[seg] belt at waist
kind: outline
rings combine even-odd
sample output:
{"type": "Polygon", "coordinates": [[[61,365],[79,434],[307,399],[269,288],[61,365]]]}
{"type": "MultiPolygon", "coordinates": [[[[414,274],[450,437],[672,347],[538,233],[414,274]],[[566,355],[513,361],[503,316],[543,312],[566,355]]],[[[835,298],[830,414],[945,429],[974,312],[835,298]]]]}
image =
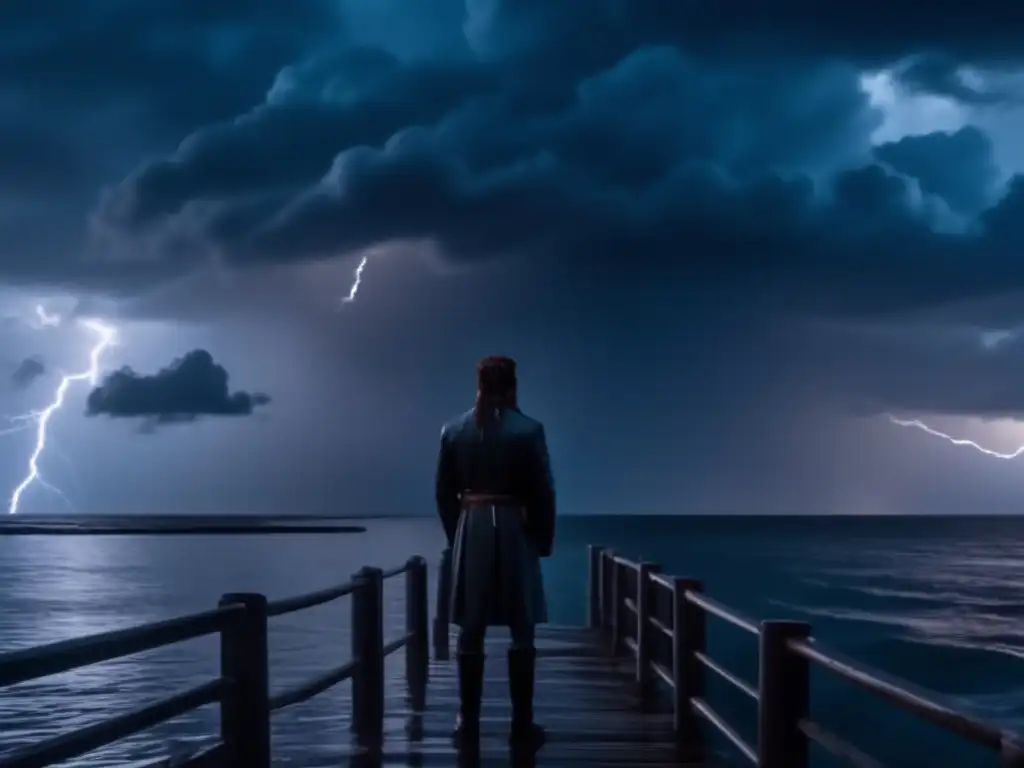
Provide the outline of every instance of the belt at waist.
{"type": "Polygon", "coordinates": [[[526,506],[520,498],[507,494],[464,492],[460,496],[460,503],[463,508],[472,507],[489,507],[493,506],[514,507],[522,507],[526,506]]]}

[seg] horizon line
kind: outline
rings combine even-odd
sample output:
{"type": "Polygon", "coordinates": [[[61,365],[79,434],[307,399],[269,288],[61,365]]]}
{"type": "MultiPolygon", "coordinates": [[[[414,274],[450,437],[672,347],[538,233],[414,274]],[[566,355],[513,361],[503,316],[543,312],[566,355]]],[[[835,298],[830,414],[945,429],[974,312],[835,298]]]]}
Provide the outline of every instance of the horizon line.
{"type": "MultiPolygon", "coordinates": [[[[1016,512],[906,512],[872,513],[806,512],[586,512],[582,513],[562,512],[557,516],[566,518],[625,517],[747,518],[927,518],[934,517],[949,518],[1024,517],[1024,511],[1016,512]]],[[[35,519],[69,520],[74,519],[171,518],[214,519],[237,518],[260,519],[350,520],[399,519],[425,519],[434,517],[434,513],[410,514],[362,514],[270,513],[193,513],[189,512],[173,513],[162,512],[122,513],[85,513],[23,512],[5,518],[10,523],[35,519]]]]}

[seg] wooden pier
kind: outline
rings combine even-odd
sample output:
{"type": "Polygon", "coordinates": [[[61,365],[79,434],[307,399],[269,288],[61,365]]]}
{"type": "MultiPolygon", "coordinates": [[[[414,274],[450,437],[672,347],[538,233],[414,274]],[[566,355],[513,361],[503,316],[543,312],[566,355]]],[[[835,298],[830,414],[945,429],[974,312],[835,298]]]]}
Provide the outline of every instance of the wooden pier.
{"type": "MultiPolygon", "coordinates": [[[[704,766],[747,763],[764,768],[809,768],[812,742],[839,759],[836,764],[875,768],[881,764],[814,719],[810,699],[810,669],[816,666],[876,695],[880,705],[895,706],[988,749],[1002,768],[1024,768],[1017,737],[963,714],[830,650],[811,637],[806,622],[751,620],[705,596],[699,580],[662,574],[657,564],[633,562],[593,545],[589,552],[588,626],[538,628],[538,660],[535,705],[537,720],[548,728],[548,741],[529,766],[704,766]],[[707,646],[707,621],[723,621],[755,640],[759,659],[758,680],[747,682],[715,662],[707,646]],[[756,706],[756,738],[749,742],[705,701],[705,687],[710,675],[718,676],[756,706]],[[714,731],[724,737],[725,750],[711,747],[714,731]]],[[[488,638],[481,748],[471,761],[456,754],[449,736],[458,703],[455,665],[450,660],[451,634],[444,610],[449,581],[442,565],[438,583],[439,609],[431,639],[428,623],[427,563],[418,556],[391,570],[364,567],[346,584],[272,603],[259,594],[227,594],[211,611],[0,655],[0,688],[207,635],[220,637],[220,676],[153,703],[41,742],[0,753],[0,768],[41,768],[71,760],[207,704],[220,705],[220,732],[211,746],[184,759],[157,761],[150,768],[268,768],[277,760],[303,766],[301,756],[274,753],[271,735],[272,713],[301,703],[344,681],[351,681],[351,711],[337,714],[352,730],[351,744],[335,765],[386,766],[510,765],[507,731],[509,713],[503,632],[488,638]],[[351,605],[351,655],[349,661],[292,688],[272,692],[266,635],[269,620],[347,597],[351,605]],[[385,637],[382,592],[385,579],[405,579],[404,629],[396,638],[385,637]],[[385,658],[404,649],[402,694],[387,694],[385,658]]]]}
{"type": "MultiPolygon", "coordinates": [[[[634,683],[634,665],[624,658],[612,658],[604,637],[580,627],[539,626],[537,638],[538,654],[534,717],[547,728],[548,740],[536,758],[536,766],[703,766],[704,762],[686,759],[676,738],[671,712],[649,708],[634,683]]],[[[507,737],[510,714],[505,657],[507,638],[499,634],[488,640],[479,761],[486,766],[511,764],[507,737]]],[[[458,705],[455,664],[432,663],[427,706],[422,716],[425,737],[414,749],[427,760],[418,765],[454,765],[459,762],[449,737],[458,705]]],[[[389,754],[385,748],[383,765],[406,765],[399,754],[389,754]]],[[[409,750],[409,742],[400,748],[409,750]]]]}

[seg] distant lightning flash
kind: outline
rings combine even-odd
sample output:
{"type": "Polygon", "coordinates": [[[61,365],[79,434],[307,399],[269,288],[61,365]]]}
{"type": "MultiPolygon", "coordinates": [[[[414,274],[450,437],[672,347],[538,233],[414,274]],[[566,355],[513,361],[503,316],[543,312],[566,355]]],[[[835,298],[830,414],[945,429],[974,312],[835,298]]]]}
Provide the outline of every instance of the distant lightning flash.
{"type": "Polygon", "coordinates": [[[27,429],[30,425],[26,420],[22,420],[15,417],[4,417],[7,422],[7,426],[0,428],[0,436],[2,436],[21,432],[27,429]]]}
{"type": "MultiPolygon", "coordinates": [[[[8,514],[17,514],[22,495],[35,482],[52,491],[67,501],[63,493],[42,478],[38,465],[47,444],[47,431],[51,417],[63,406],[68,389],[74,383],[88,380],[94,387],[99,379],[101,357],[116,342],[117,330],[95,319],[81,319],[80,324],[97,335],[99,339],[90,352],[88,370],[63,376],[51,403],[43,409],[18,417],[14,417],[8,421],[17,425],[11,429],[17,430],[22,423],[34,422],[36,426],[36,441],[28,463],[28,472],[22,481],[15,489],[10,498],[8,514]]],[[[46,314],[41,308],[37,308],[37,312],[43,325],[54,325],[59,322],[59,317],[52,323],[53,317],[46,314]]]]}
{"type": "Polygon", "coordinates": [[[933,428],[921,421],[916,419],[909,420],[899,419],[887,413],[889,421],[899,426],[918,429],[928,434],[945,440],[956,446],[964,446],[972,448],[986,455],[1003,460],[1012,460],[1024,455],[1024,445],[1011,452],[1007,453],[1000,452],[985,447],[972,440],[961,438],[957,438],[933,428]]]}
{"type": "Polygon", "coordinates": [[[361,284],[363,272],[369,260],[369,255],[364,255],[361,259],[354,272],[354,280],[349,290],[349,293],[341,299],[341,304],[348,304],[354,302],[357,296],[361,284]]]}
{"type": "Polygon", "coordinates": [[[61,321],[61,316],[58,314],[49,314],[42,305],[36,305],[35,310],[41,328],[50,327],[56,327],[60,325],[61,321]]]}
{"type": "Polygon", "coordinates": [[[6,426],[0,429],[0,436],[21,432],[30,428],[34,419],[34,414],[24,414],[15,416],[3,416],[6,426]]]}

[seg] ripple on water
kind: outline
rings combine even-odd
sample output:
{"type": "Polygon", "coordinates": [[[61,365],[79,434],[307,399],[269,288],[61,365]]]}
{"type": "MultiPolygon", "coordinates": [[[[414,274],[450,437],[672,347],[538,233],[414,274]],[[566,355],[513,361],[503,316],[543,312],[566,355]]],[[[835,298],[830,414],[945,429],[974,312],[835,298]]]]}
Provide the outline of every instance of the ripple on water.
{"type": "MultiPolygon", "coordinates": [[[[52,537],[0,537],[0,641],[5,651],[121,628],[212,608],[223,591],[258,591],[277,598],[319,589],[345,580],[364,563],[398,564],[417,551],[440,551],[440,535],[433,520],[418,526],[407,521],[373,522],[377,535],[336,536],[52,537]]],[[[7,688],[0,698],[0,723],[6,749],[28,744],[96,722],[217,677],[220,651],[216,637],[207,637],[7,688]]],[[[349,600],[343,599],[322,607],[270,620],[272,687],[276,691],[306,680],[349,659],[349,600]]],[[[284,765],[289,758],[304,766],[331,765],[349,739],[349,683],[344,683],[310,701],[276,714],[273,722],[275,749],[284,765]]],[[[142,764],[212,743],[220,723],[217,708],[210,705],[65,765],[105,767],[142,764]]],[[[385,584],[385,632],[390,639],[400,633],[404,620],[404,594],[401,578],[385,584]]],[[[397,688],[400,658],[388,666],[397,688]]]]}

